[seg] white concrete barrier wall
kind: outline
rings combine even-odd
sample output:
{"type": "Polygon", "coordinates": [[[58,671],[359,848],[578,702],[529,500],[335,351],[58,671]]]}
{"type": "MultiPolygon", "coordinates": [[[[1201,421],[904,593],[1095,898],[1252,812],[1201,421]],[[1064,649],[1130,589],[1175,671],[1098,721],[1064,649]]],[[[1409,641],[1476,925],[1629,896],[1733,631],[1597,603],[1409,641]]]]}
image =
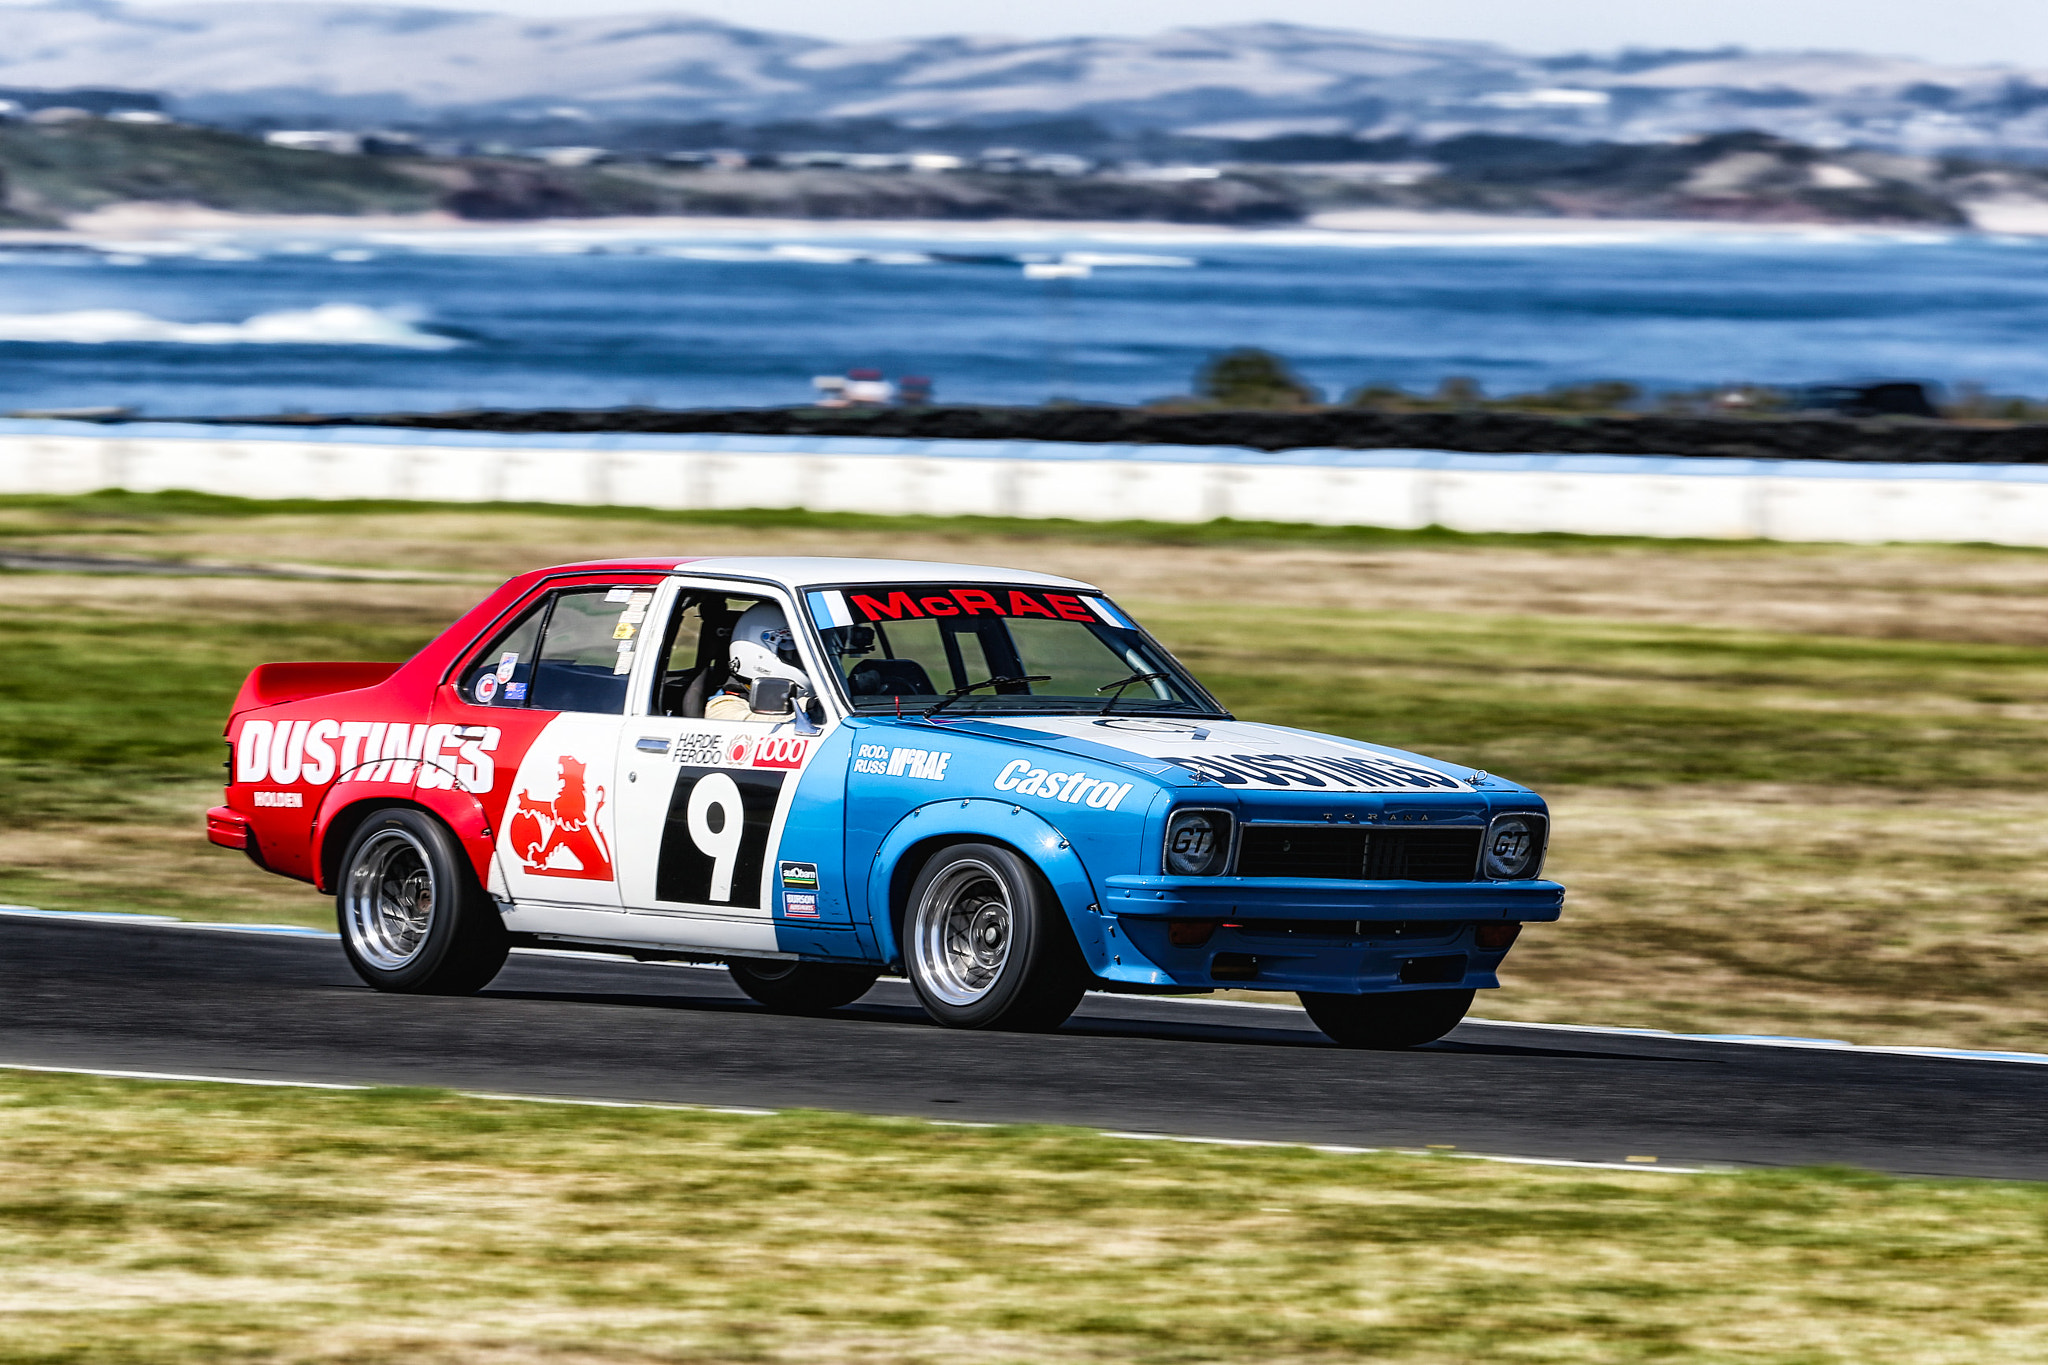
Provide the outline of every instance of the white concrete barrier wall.
{"type": "Polygon", "coordinates": [[[1863,542],[1919,541],[2048,546],[2048,467],[1950,466],[1559,455],[1488,456],[1432,451],[1297,451],[1275,454],[1232,448],[714,436],[531,436],[376,429],[282,430],[145,424],[112,427],[21,421],[0,424],[0,493],[76,494],[102,489],[187,490],[264,499],[378,499],[642,506],[665,509],[797,508],[865,513],[1202,522],[1213,518],[1412,529],[1435,524],[1462,531],[1863,542]]]}

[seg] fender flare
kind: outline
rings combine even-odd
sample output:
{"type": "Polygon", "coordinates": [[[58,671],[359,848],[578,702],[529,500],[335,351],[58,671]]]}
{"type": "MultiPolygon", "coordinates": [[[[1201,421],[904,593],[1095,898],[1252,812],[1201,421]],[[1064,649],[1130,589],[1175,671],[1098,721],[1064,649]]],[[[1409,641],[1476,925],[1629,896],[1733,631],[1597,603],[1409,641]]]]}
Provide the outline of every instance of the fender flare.
{"type": "MultiPolygon", "coordinates": [[[[1008,846],[1032,863],[1048,881],[1091,970],[1100,972],[1113,961],[1108,936],[1109,922],[1100,915],[1101,894],[1069,840],[1058,828],[1033,811],[1005,801],[976,798],[948,798],[911,809],[884,837],[872,860],[866,888],[867,910],[881,960],[899,969],[903,966],[895,919],[898,872],[908,859],[934,844],[980,841],[1008,846]]],[[[1131,945],[1119,941],[1116,948],[1128,953],[1131,945]]]]}
{"type": "Polygon", "coordinates": [[[344,846],[360,819],[350,817],[371,807],[402,806],[420,810],[442,821],[457,838],[478,878],[478,884],[488,889],[495,846],[492,826],[478,797],[461,788],[439,790],[424,799],[413,786],[369,784],[365,789],[337,796],[338,787],[331,788],[314,819],[312,849],[316,889],[331,894],[334,890],[334,871],[344,849],[332,845],[338,826],[344,846]]]}

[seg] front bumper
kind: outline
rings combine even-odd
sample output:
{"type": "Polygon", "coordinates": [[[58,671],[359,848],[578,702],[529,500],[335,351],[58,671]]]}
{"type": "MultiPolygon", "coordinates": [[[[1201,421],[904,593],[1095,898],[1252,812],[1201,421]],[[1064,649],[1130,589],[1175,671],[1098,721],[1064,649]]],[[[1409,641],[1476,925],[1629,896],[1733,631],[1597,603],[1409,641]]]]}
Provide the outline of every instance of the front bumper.
{"type": "Polygon", "coordinates": [[[1483,949],[1475,942],[1478,926],[1490,922],[1550,922],[1560,918],[1564,888],[1553,882],[1486,883],[1336,882],[1319,879],[1182,878],[1132,875],[1107,878],[1102,913],[1111,919],[1108,942],[1119,946],[1097,972],[1109,980],[1154,986],[1229,987],[1352,994],[1435,989],[1487,989],[1499,986],[1497,970],[1508,949],[1483,949]],[[1206,922],[1214,928],[1199,945],[1173,943],[1169,926],[1174,920],[1206,922]]]}
{"type": "Polygon", "coordinates": [[[1453,883],[1401,881],[1340,881],[1304,878],[1185,877],[1118,875],[1106,878],[1104,912],[1120,916],[1239,919],[1245,918],[1386,920],[1425,919],[1451,920],[1510,919],[1526,922],[1548,922],[1561,918],[1564,886],[1550,881],[1453,883]]]}

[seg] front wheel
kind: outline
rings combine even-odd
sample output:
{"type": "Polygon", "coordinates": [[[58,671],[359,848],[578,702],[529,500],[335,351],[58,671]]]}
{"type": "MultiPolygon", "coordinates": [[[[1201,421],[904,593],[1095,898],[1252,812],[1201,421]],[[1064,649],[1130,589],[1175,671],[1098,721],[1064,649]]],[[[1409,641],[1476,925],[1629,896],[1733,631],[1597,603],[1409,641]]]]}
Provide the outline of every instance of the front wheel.
{"type": "Polygon", "coordinates": [[[1470,989],[1355,995],[1301,992],[1299,998],[1312,1021],[1338,1044],[1350,1048],[1384,1050],[1410,1049],[1443,1037],[1463,1019],[1475,996],[1470,989]]]}
{"type": "Polygon", "coordinates": [[[436,818],[410,807],[389,807],[373,811],[358,827],[345,852],[337,892],[337,919],[343,949],[352,967],[365,982],[378,990],[399,993],[457,995],[478,992],[500,972],[510,948],[502,920],[451,832],[436,818]]]}
{"type": "Polygon", "coordinates": [[[732,981],[754,1000],[774,1010],[796,1014],[819,1014],[850,1004],[869,992],[879,975],[878,970],[779,960],[735,958],[727,963],[732,981]]]}
{"type": "Polygon", "coordinates": [[[943,850],[925,866],[912,887],[904,925],[903,952],[907,974],[925,1010],[936,1022],[951,1027],[1038,1031],[1056,1028],[1073,1012],[1086,990],[1087,975],[1063,911],[1035,867],[1011,850],[988,844],[960,844],[943,850]]]}

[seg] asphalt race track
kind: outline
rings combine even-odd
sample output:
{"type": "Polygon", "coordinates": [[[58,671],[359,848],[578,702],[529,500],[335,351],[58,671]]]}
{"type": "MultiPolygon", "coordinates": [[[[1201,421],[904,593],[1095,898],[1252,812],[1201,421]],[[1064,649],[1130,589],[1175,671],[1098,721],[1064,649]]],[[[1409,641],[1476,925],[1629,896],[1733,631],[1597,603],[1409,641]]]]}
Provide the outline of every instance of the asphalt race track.
{"type": "Polygon", "coordinates": [[[14,917],[0,918],[0,1063],[377,1084],[767,1108],[812,1107],[966,1121],[1041,1121],[1180,1135],[1396,1147],[1449,1146],[1472,1153],[1614,1162],[1645,1155],[1669,1165],[1843,1163],[1904,1173],[2048,1178],[2048,1066],[1467,1024],[1431,1048],[1394,1054],[1342,1051],[1294,1010],[1094,995],[1060,1033],[1040,1036],[953,1032],[928,1023],[901,982],[885,980],[859,1004],[821,1019],[776,1016],[744,999],[720,971],[521,953],[483,996],[457,999],[379,995],[358,983],[331,939],[14,917]]]}

